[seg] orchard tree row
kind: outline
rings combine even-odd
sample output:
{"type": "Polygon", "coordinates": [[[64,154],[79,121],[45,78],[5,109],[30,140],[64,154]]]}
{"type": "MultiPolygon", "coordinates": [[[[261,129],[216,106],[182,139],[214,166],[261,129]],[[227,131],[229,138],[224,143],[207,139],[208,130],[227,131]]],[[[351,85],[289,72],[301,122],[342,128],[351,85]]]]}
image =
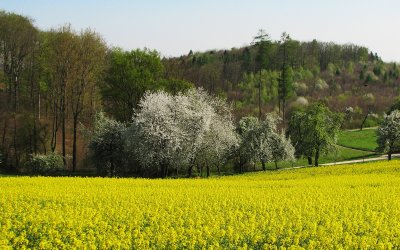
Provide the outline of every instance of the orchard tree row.
{"type": "Polygon", "coordinates": [[[193,89],[173,95],[164,91],[152,92],[147,92],[140,101],[130,123],[125,124],[106,117],[103,112],[97,115],[90,145],[90,156],[100,175],[129,175],[153,177],[179,176],[184,175],[191,176],[194,170],[201,176],[209,176],[211,171],[221,174],[221,169],[230,172],[244,172],[259,164],[265,172],[267,163],[275,163],[275,169],[280,161],[295,161],[297,157],[314,157],[317,167],[319,156],[335,150],[336,139],[342,120],[342,115],[330,111],[323,103],[317,103],[302,111],[298,111],[290,122],[290,128],[287,134],[279,130],[280,117],[275,114],[266,114],[260,119],[250,116],[241,118],[237,126],[235,126],[229,105],[223,99],[207,94],[203,89],[193,89]]]}

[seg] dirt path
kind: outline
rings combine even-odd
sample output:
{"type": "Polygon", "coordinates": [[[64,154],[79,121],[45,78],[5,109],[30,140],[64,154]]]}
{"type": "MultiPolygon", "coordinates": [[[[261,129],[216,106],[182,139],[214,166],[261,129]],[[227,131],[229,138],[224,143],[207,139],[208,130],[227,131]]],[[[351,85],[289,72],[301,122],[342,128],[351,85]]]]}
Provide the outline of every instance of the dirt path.
{"type": "MultiPolygon", "coordinates": [[[[381,156],[369,158],[359,159],[344,161],[330,163],[320,164],[322,166],[327,166],[338,165],[347,164],[360,163],[373,161],[386,160],[387,160],[387,155],[381,155],[381,156]]],[[[400,154],[392,154],[392,158],[400,158],[400,154]]]]}
{"type": "MultiPolygon", "coordinates": [[[[345,161],[333,162],[329,163],[319,164],[319,166],[330,166],[347,164],[351,164],[368,162],[384,160],[387,160],[387,155],[381,155],[381,156],[370,158],[358,159],[345,161]]],[[[295,166],[297,167],[278,169],[281,170],[299,169],[301,168],[312,167],[310,166],[295,166]]],[[[400,154],[392,154],[392,159],[400,158],[400,154]]]]}
{"type": "MultiPolygon", "coordinates": [[[[377,126],[373,127],[369,127],[363,128],[363,130],[367,130],[376,129],[379,127],[377,126]]],[[[351,129],[345,131],[362,131],[358,128],[356,129],[351,129]]]]}

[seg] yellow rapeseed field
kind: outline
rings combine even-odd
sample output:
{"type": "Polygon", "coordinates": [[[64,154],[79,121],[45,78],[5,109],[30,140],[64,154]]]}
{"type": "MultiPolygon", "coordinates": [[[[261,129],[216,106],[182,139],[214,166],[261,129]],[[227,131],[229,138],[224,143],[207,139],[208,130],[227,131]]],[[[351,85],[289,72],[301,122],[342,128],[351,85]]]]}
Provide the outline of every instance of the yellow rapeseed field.
{"type": "Polygon", "coordinates": [[[91,178],[0,177],[0,249],[24,248],[41,249],[208,249],[356,249],[400,249],[400,161],[391,161],[356,165],[334,166],[251,174],[209,179],[178,179],[162,180],[91,178]]]}

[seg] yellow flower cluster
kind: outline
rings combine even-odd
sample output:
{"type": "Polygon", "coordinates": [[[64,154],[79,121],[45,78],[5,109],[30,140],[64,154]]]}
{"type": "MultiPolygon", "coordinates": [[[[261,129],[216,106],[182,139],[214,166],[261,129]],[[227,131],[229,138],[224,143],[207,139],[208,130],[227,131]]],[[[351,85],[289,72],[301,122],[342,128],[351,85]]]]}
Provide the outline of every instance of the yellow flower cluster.
{"type": "Polygon", "coordinates": [[[0,249],[72,249],[280,249],[400,249],[400,161],[365,164],[324,167],[250,174],[210,179],[179,179],[171,180],[84,178],[8,177],[0,178],[0,249]]]}

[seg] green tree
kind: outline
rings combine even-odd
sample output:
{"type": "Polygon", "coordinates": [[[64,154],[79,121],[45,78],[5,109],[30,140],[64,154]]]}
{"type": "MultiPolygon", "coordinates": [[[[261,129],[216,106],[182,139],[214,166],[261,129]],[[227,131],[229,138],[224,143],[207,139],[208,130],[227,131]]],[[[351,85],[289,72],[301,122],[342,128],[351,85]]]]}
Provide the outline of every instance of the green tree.
{"type": "Polygon", "coordinates": [[[375,104],[375,96],[371,93],[366,93],[368,94],[363,95],[362,99],[366,106],[364,117],[360,126],[360,130],[362,130],[367,120],[367,119],[373,112],[375,104]]]}
{"type": "Polygon", "coordinates": [[[194,88],[194,85],[190,82],[184,80],[176,79],[163,79],[159,81],[158,89],[164,90],[166,92],[176,95],[181,92],[185,92],[189,90],[190,89],[194,88]]]}
{"type": "Polygon", "coordinates": [[[292,116],[289,123],[288,133],[296,149],[296,154],[299,156],[304,156],[308,158],[310,164],[312,164],[311,158],[314,154],[315,166],[319,166],[319,158],[321,154],[325,154],[334,151],[336,148],[336,142],[342,119],[342,114],[332,112],[323,103],[315,103],[307,108],[305,111],[296,111],[292,116]]]}
{"type": "Polygon", "coordinates": [[[98,174],[114,176],[122,173],[124,166],[126,163],[127,154],[125,150],[125,144],[124,139],[126,128],[124,124],[106,117],[101,111],[100,113],[96,114],[94,127],[94,131],[89,146],[92,160],[97,168],[98,174]]]}
{"type": "Polygon", "coordinates": [[[293,84],[293,71],[289,63],[289,47],[291,40],[290,36],[283,32],[281,39],[281,45],[282,61],[281,72],[279,80],[278,93],[278,98],[279,102],[278,104],[280,113],[282,110],[282,119],[285,120],[285,113],[286,101],[292,96],[294,91],[293,84]]]}
{"type": "Polygon", "coordinates": [[[261,110],[262,102],[261,104],[262,88],[262,83],[261,78],[262,70],[267,68],[268,64],[268,56],[270,48],[271,43],[269,35],[264,31],[265,30],[260,29],[256,37],[254,37],[254,43],[257,47],[257,53],[256,57],[257,69],[259,77],[258,82],[258,117],[260,121],[262,112],[261,110]]]}
{"type": "Polygon", "coordinates": [[[163,66],[161,62],[159,53],[154,50],[150,50],[146,49],[142,50],[139,49],[130,51],[124,51],[119,48],[114,48],[109,54],[109,66],[106,75],[105,83],[102,89],[102,94],[106,103],[106,105],[117,120],[127,122],[131,121],[133,113],[140,99],[147,90],[153,90],[157,88],[159,79],[160,81],[163,71],[163,66]]]}

